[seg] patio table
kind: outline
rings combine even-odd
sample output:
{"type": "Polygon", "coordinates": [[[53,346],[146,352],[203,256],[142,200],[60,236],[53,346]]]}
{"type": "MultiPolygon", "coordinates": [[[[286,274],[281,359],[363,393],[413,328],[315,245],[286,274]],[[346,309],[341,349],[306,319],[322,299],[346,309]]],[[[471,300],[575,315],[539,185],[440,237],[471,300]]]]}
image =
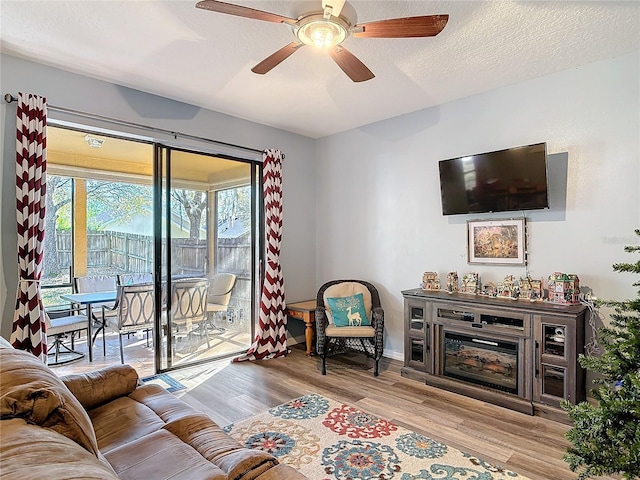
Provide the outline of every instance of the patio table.
{"type": "Polygon", "coordinates": [[[92,305],[98,303],[111,302],[116,300],[117,292],[115,291],[93,292],[86,293],[66,294],[60,295],[60,298],[69,302],[85,306],[87,311],[88,326],[87,327],[87,341],[89,362],[93,362],[93,357],[92,348],[93,344],[92,337],[92,305]]]}

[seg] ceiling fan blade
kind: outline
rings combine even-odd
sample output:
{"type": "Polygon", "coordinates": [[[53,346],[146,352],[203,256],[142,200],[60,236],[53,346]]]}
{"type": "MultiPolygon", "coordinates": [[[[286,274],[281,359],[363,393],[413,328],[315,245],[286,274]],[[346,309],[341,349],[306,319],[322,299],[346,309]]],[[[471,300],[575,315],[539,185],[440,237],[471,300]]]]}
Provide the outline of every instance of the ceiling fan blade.
{"type": "Polygon", "coordinates": [[[305,44],[298,42],[291,42],[291,43],[280,49],[259,63],[250,70],[257,74],[265,74],[275,67],[291,55],[297,50],[305,44]]]}
{"type": "Polygon", "coordinates": [[[408,17],[384,20],[355,25],[353,35],[354,37],[369,38],[396,38],[419,37],[430,37],[435,36],[440,33],[448,22],[449,15],[435,15],[408,17]],[[361,27],[363,31],[358,31],[361,27]]]}
{"type": "Polygon", "coordinates": [[[296,19],[294,19],[276,14],[241,6],[222,2],[215,0],[202,0],[196,4],[196,8],[248,18],[277,23],[287,23],[292,25],[296,23],[296,19]]]}
{"type": "Polygon", "coordinates": [[[344,72],[348,76],[355,82],[360,82],[369,80],[375,77],[375,76],[360,60],[345,48],[342,46],[336,46],[328,50],[330,55],[333,59],[344,72]]]}

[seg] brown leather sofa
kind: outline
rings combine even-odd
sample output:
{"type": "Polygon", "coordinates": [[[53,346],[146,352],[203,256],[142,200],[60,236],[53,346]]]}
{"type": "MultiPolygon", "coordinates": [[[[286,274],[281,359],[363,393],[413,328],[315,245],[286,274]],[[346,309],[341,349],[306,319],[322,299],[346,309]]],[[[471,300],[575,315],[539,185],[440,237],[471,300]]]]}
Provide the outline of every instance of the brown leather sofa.
{"type": "Polygon", "coordinates": [[[265,452],[247,449],[225,433],[208,417],[157,385],[140,385],[136,371],[128,365],[119,365],[79,375],[60,377],[30,353],[16,350],[0,338],[0,476],[4,479],[28,479],[45,478],[49,480],[78,478],[91,479],[181,479],[288,480],[307,478],[265,452]]]}

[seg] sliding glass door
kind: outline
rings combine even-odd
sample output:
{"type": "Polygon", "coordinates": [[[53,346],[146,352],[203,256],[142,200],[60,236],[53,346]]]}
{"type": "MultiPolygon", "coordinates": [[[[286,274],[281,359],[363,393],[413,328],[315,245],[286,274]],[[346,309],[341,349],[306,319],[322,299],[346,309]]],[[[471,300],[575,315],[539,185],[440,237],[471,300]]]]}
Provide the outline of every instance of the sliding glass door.
{"type": "Polygon", "coordinates": [[[158,319],[160,326],[156,333],[156,361],[160,371],[168,370],[242,352],[249,347],[253,338],[255,313],[256,269],[258,255],[256,225],[257,181],[260,171],[255,162],[216,157],[195,152],[157,145],[155,153],[154,193],[155,259],[157,303],[162,306],[158,319]]]}
{"type": "MultiPolygon", "coordinates": [[[[260,187],[261,165],[253,161],[214,156],[121,137],[90,133],[83,130],[48,126],[48,160],[47,199],[42,289],[46,311],[53,317],[68,314],[71,306],[59,296],[72,293],[76,277],[110,276],[112,285],[155,282],[156,327],[153,332],[154,342],[148,342],[145,331],[124,338],[124,360],[147,374],[242,352],[249,348],[253,337],[256,314],[256,284],[260,233],[257,216],[260,187]]],[[[117,332],[107,329],[104,344],[100,334],[94,347],[96,367],[120,362],[117,332]]],[[[80,342],[81,348],[87,348],[84,337],[80,342]]]]}

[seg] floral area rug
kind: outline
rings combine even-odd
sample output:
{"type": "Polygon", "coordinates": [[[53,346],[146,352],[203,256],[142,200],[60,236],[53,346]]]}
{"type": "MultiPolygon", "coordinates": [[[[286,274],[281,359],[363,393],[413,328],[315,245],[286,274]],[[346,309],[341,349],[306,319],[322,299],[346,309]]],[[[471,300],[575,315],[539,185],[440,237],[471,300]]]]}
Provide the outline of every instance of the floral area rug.
{"type": "Polygon", "coordinates": [[[490,480],[509,479],[528,480],[527,478],[467,454],[424,436],[352,407],[316,394],[310,394],[273,408],[266,412],[227,426],[224,430],[247,447],[266,451],[277,457],[280,462],[290,465],[312,480],[364,480],[368,479],[387,480],[393,479],[402,480],[490,480]]]}

